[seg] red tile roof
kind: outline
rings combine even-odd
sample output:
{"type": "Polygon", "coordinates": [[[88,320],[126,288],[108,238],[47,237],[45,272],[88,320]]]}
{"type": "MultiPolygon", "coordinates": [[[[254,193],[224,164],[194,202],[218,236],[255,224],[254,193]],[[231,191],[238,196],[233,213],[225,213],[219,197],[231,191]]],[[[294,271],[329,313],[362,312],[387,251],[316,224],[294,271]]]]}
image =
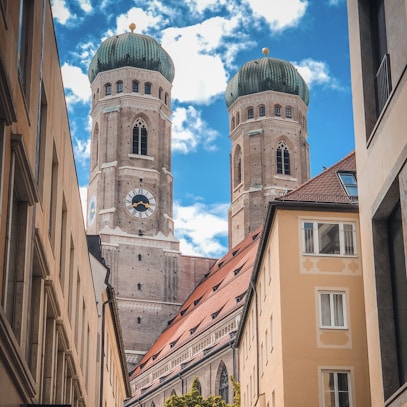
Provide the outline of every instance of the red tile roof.
{"type": "MultiPolygon", "coordinates": [[[[132,380],[144,372],[172,354],[181,346],[216,324],[225,317],[244,305],[243,297],[248,288],[254,262],[256,256],[261,228],[259,228],[220,259],[209,269],[206,275],[180,308],[175,317],[170,321],[168,326],[158,338],[134,370],[130,378],[132,380]]],[[[212,345],[217,346],[226,339],[220,337],[218,342],[212,345]]],[[[173,371],[169,371],[168,376],[181,367],[177,366],[173,371]]],[[[204,355],[194,355],[196,359],[204,355]]],[[[229,335],[225,335],[228,341],[229,335]]]]}
{"type": "Polygon", "coordinates": [[[282,201],[313,202],[346,204],[347,203],[358,203],[353,199],[349,198],[337,174],[339,171],[350,172],[356,172],[356,165],[355,154],[354,151],[346,156],[340,161],[313,178],[309,180],[292,191],[276,199],[282,201]]]}

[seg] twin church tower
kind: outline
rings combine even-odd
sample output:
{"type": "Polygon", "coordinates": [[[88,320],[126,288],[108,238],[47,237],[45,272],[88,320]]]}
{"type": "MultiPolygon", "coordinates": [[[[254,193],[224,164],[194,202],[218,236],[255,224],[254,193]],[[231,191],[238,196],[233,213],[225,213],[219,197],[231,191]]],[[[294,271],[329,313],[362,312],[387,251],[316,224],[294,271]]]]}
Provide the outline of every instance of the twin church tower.
{"type": "MultiPolygon", "coordinates": [[[[174,234],[173,205],[173,180],[171,169],[171,92],[175,69],[170,56],[153,38],[132,32],[136,26],[130,25],[132,31],[109,38],[102,43],[90,63],[88,74],[92,91],[92,121],[90,175],[88,194],[87,234],[100,236],[102,255],[110,269],[110,282],[115,289],[127,360],[130,369],[136,365],[215,260],[182,255],[174,234]]],[[[231,172],[230,176],[231,202],[229,210],[229,250],[250,233],[263,224],[268,202],[301,184],[309,178],[309,150],[307,140],[307,110],[309,95],[307,85],[291,63],[266,56],[246,63],[228,83],[225,94],[229,115],[231,147],[231,172]]]]}

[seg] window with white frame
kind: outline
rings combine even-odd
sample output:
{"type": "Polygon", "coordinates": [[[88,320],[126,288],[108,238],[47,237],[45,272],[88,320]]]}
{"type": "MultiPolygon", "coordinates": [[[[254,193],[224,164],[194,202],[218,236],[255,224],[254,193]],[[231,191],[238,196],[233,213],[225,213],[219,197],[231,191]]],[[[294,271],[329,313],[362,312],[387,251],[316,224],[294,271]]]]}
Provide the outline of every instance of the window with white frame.
{"type": "Polygon", "coordinates": [[[323,401],[323,407],[352,407],[351,391],[350,386],[350,373],[347,371],[333,371],[324,370],[322,373],[323,401]]]}
{"type": "Polygon", "coordinates": [[[314,254],[352,256],[356,254],[356,250],[355,243],[356,239],[355,224],[339,222],[334,223],[311,221],[303,221],[303,251],[307,254],[314,254]]]}
{"type": "Polygon", "coordinates": [[[345,292],[324,291],[320,291],[319,294],[320,322],[320,328],[337,329],[347,329],[346,304],[346,299],[345,292]]]}

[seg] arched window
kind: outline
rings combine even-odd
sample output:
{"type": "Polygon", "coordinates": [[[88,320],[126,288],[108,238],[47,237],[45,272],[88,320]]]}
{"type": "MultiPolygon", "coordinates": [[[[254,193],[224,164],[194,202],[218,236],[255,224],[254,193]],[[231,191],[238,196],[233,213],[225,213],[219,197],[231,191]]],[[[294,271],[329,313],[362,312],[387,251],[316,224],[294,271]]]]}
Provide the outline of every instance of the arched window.
{"type": "Polygon", "coordinates": [[[235,127],[235,117],[232,117],[231,124],[231,129],[232,131],[235,127]]]}
{"type": "Polygon", "coordinates": [[[237,145],[234,155],[233,171],[234,181],[234,187],[238,186],[242,181],[242,154],[240,145],[237,145]]]}
{"type": "Polygon", "coordinates": [[[282,141],[281,140],[277,147],[276,153],[277,167],[277,172],[278,174],[282,174],[289,175],[290,173],[290,160],[288,148],[286,144],[282,141]]]}
{"type": "Polygon", "coordinates": [[[91,160],[92,168],[93,168],[97,165],[98,159],[98,142],[99,134],[98,123],[96,123],[93,132],[92,143],[91,154],[92,152],[91,160]]]}
{"type": "Polygon", "coordinates": [[[132,92],[138,92],[139,90],[139,82],[135,80],[133,80],[132,83],[132,92]]]}
{"type": "Polygon", "coordinates": [[[292,108],[290,107],[286,107],[286,118],[292,118],[292,108]]]}
{"type": "Polygon", "coordinates": [[[134,154],[143,155],[147,155],[147,131],[145,123],[141,118],[138,118],[133,129],[133,134],[132,153],[134,154]]]}
{"type": "Polygon", "coordinates": [[[122,81],[118,81],[116,84],[116,89],[117,93],[122,93],[123,91],[123,83],[122,81]]]}
{"type": "Polygon", "coordinates": [[[105,94],[106,96],[111,95],[112,89],[112,87],[110,83],[106,83],[108,84],[105,84],[105,94]]]}
{"type": "Polygon", "coordinates": [[[236,125],[239,125],[240,123],[240,114],[241,113],[237,112],[236,117],[236,125]]]}
{"type": "Polygon", "coordinates": [[[281,116],[281,106],[279,105],[275,105],[274,108],[274,112],[275,116],[281,116]]]}
{"type": "Polygon", "coordinates": [[[165,105],[168,105],[168,93],[165,93],[165,96],[164,101],[165,105]]]}
{"type": "Polygon", "coordinates": [[[248,108],[247,113],[247,119],[253,119],[254,117],[254,112],[253,108],[248,108]]]}
{"type": "Polygon", "coordinates": [[[263,105],[259,106],[259,115],[260,117],[264,117],[265,115],[265,107],[266,106],[263,105]]]}
{"type": "Polygon", "coordinates": [[[223,361],[222,361],[219,366],[218,371],[218,375],[217,375],[219,382],[219,394],[226,403],[230,402],[229,401],[229,379],[227,369],[223,361]]]}
{"type": "Polygon", "coordinates": [[[162,91],[163,91],[161,87],[159,89],[159,98],[161,101],[162,97],[162,91]]]}
{"type": "Polygon", "coordinates": [[[141,324],[141,318],[139,315],[137,318],[137,324],[141,324]]]}
{"type": "Polygon", "coordinates": [[[144,89],[144,93],[147,94],[151,94],[151,83],[145,83],[144,89]]]}
{"type": "Polygon", "coordinates": [[[202,395],[202,389],[201,384],[199,380],[200,379],[196,379],[196,381],[194,381],[194,383],[199,394],[200,395],[202,395]]]}

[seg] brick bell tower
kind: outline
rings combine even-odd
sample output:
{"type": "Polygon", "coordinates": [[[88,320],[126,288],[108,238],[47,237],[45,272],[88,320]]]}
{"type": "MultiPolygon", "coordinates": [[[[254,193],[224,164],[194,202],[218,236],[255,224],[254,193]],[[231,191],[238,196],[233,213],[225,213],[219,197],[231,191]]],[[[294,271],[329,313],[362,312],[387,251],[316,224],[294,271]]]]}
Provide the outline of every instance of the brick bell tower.
{"type": "Polygon", "coordinates": [[[111,271],[110,283],[115,288],[128,366],[131,370],[148,349],[179,307],[179,243],[174,236],[173,215],[173,180],[171,172],[171,91],[174,74],[174,65],[169,55],[152,37],[134,33],[135,25],[130,25],[131,32],[113,36],[102,43],[91,61],[88,72],[92,93],[92,123],[90,173],[88,196],[87,233],[100,236],[103,256],[111,271]]]}
{"type": "Polygon", "coordinates": [[[250,61],[243,65],[227,85],[225,96],[229,114],[230,134],[232,145],[230,158],[231,164],[231,203],[228,214],[229,224],[229,248],[233,247],[250,233],[263,224],[268,203],[305,182],[310,176],[309,146],[307,140],[307,114],[309,99],[309,93],[307,85],[294,66],[289,62],[268,57],[268,51],[265,47],[263,58],[250,61]]]}

